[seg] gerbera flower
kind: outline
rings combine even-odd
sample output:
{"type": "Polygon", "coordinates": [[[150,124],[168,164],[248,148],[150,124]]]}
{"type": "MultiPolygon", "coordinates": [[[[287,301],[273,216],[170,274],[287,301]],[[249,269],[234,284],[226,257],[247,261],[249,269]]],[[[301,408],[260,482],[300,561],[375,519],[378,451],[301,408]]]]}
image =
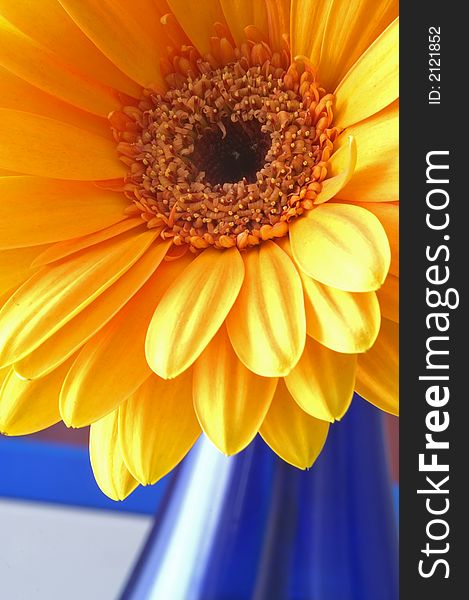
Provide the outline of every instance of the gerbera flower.
{"type": "Polygon", "coordinates": [[[0,0],[0,191],[1,294],[0,331],[3,386],[0,401],[0,431],[9,435],[29,434],[62,420],[71,427],[91,426],[90,457],[98,484],[111,498],[122,499],[139,484],[155,483],[181,460],[203,431],[223,453],[233,454],[245,448],[258,432],[277,454],[300,469],[311,466],[322,448],[331,422],[344,416],[355,390],[385,411],[397,412],[397,51],[398,35],[397,2],[388,0],[205,0],[42,0],[35,3],[0,0]]]}

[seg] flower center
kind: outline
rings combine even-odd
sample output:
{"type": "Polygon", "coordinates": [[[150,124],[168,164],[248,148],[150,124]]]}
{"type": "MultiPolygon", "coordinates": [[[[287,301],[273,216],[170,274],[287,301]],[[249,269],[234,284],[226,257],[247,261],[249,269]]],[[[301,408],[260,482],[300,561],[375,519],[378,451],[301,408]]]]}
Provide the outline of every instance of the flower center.
{"type": "Polygon", "coordinates": [[[246,122],[242,121],[233,122],[226,118],[216,129],[207,129],[196,142],[192,156],[192,162],[199,172],[205,172],[205,179],[209,185],[214,186],[226,183],[235,183],[244,179],[247,183],[255,183],[257,174],[264,166],[267,153],[271,145],[271,138],[269,134],[262,132],[262,124],[255,119],[246,122]]]}
{"type": "Polygon", "coordinates": [[[332,126],[332,96],[318,86],[311,71],[303,65],[293,64],[286,68],[279,67],[265,49],[262,61],[241,57],[227,65],[214,68],[213,61],[197,61],[198,74],[192,72],[186,77],[172,77],[177,86],[162,95],[146,89],[138,106],[129,106],[110,116],[121,159],[130,167],[124,189],[133,206],[130,211],[139,212],[149,228],[160,228],[163,238],[172,237],[176,245],[187,244],[194,251],[211,246],[222,248],[236,246],[241,249],[258,244],[263,240],[287,235],[289,221],[312,208],[327,172],[327,163],[337,131],[332,126]]]}

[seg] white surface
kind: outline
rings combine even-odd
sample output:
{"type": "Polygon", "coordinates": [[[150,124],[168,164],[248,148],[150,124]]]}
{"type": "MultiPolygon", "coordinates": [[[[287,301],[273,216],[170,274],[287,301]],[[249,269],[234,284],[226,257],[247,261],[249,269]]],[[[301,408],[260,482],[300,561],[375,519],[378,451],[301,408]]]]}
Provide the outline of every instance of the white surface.
{"type": "Polygon", "coordinates": [[[64,507],[52,505],[21,502],[0,499],[0,598],[7,600],[116,600],[137,557],[151,526],[151,517],[64,507]]]}

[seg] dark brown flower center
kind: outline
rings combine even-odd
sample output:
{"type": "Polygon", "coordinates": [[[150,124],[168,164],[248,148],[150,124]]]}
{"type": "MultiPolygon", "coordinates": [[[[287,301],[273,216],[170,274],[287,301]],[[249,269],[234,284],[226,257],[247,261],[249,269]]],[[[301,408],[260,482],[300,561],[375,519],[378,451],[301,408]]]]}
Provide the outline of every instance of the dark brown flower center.
{"type": "Polygon", "coordinates": [[[245,122],[241,121],[233,122],[226,118],[221,123],[221,127],[206,130],[196,142],[192,156],[192,161],[199,172],[204,172],[207,183],[213,186],[228,183],[235,183],[244,179],[248,183],[255,183],[257,179],[257,173],[264,167],[266,160],[266,155],[271,145],[271,136],[267,133],[262,132],[262,124],[255,119],[245,122]]]}

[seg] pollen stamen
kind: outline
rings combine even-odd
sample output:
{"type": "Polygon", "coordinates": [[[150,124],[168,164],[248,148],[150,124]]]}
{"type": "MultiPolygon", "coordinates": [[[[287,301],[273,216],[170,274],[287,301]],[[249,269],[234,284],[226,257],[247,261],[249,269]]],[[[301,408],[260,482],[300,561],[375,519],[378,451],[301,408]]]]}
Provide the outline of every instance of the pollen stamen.
{"type": "Polygon", "coordinates": [[[164,239],[172,238],[176,246],[188,245],[194,253],[208,247],[243,249],[288,233],[288,224],[292,219],[313,208],[315,199],[327,174],[327,165],[338,130],[332,126],[334,97],[317,84],[313,71],[306,63],[298,61],[288,65],[288,54],[272,51],[255,28],[247,28],[248,42],[240,48],[234,47],[228,33],[220,25],[211,43],[212,53],[201,59],[192,47],[184,47],[179,54],[172,51],[162,64],[169,90],[163,95],[148,88],[138,106],[128,106],[110,116],[121,160],[130,168],[123,188],[130,201],[129,214],[139,212],[149,228],[162,228],[164,239]]]}

